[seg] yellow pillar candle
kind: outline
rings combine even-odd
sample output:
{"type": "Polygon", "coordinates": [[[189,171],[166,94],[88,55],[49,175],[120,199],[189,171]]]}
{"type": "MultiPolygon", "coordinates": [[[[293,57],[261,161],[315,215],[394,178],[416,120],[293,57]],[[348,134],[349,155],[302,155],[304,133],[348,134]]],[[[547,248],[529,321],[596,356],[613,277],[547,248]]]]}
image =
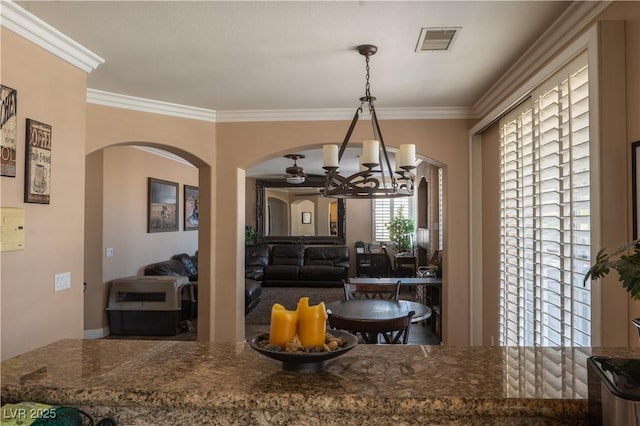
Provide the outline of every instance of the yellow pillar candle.
{"type": "Polygon", "coordinates": [[[312,347],[322,346],[325,342],[326,321],[328,317],[325,308],[324,302],[314,306],[309,306],[309,297],[301,297],[297,305],[298,317],[298,326],[297,330],[298,336],[303,346],[312,347]]]}
{"type": "Polygon", "coordinates": [[[277,303],[272,306],[270,329],[269,336],[269,343],[282,346],[293,340],[296,334],[297,328],[298,312],[286,310],[283,305],[277,303]]]}

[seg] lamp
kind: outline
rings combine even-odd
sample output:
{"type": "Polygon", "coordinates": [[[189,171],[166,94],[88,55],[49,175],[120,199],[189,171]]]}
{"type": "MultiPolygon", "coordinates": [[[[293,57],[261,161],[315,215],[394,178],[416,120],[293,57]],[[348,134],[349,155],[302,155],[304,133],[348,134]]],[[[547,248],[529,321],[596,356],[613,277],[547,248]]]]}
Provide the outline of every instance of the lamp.
{"type": "Polygon", "coordinates": [[[323,168],[326,172],[326,181],[322,193],[325,197],[340,198],[389,198],[413,195],[414,185],[414,178],[410,171],[415,168],[415,144],[402,144],[396,158],[396,168],[393,170],[382,136],[374,105],[375,97],[370,96],[369,67],[370,57],[377,52],[377,47],[373,45],[362,45],[357,47],[358,52],[366,58],[366,75],[365,96],[360,98],[360,105],[356,111],[344,140],[339,149],[337,145],[323,145],[323,168]],[[361,113],[367,103],[371,118],[374,140],[363,140],[363,150],[360,159],[360,171],[349,176],[342,176],[339,172],[339,164],[361,113]]]}

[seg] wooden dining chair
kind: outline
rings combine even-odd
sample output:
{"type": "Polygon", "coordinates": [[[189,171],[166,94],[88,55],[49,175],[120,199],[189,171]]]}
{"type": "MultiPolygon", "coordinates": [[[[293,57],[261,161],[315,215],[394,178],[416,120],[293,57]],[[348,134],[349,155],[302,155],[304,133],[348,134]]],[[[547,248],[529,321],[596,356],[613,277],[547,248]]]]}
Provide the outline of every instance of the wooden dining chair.
{"type": "Polygon", "coordinates": [[[360,299],[378,299],[397,300],[399,299],[400,281],[396,282],[398,283],[392,284],[357,283],[344,283],[345,300],[360,299]]]}
{"type": "Polygon", "coordinates": [[[407,344],[411,322],[414,312],[412,311],[406,316],[392,319],[378,320],[358,320],[339,316],[332,314],[327,315],[330,327],[334,329],[345,330],[351,333],[362,337],[362,341],[366,344],[407,344]]]}

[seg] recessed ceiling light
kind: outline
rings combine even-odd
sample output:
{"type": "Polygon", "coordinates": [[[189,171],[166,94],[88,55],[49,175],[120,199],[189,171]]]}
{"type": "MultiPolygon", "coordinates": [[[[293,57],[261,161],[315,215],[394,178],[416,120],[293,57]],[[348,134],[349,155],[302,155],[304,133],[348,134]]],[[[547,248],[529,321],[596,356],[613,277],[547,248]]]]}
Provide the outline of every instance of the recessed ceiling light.
{"type": "Polygon", "coordinates": [[[446,51],[451,49],[454,40],[457,36],[461,29],[461,27],[450,27],[448,28],[422,28],[416,48],[416,52],[425,51],[446,51]]]}

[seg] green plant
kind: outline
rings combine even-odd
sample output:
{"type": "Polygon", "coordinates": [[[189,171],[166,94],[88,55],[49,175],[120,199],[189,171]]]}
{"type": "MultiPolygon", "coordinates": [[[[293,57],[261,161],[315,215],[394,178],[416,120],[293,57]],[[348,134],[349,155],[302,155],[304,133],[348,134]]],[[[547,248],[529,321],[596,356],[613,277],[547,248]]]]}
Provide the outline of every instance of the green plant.
{"type": "Polygon", "coordinates": [[[245,228],[245,245],[248,245],[253,244],[257,236],[257,232],[255,228],[254,227],[250,225],[246,225],[245,228]]]}
{"type": "Polygon", "coordinates": [[[617,249],[614,253],[608,254],[605,248],[600,249],[596,256],[595,262],[588,271],[584,277],[583,284],[586,284],[589,279],[597,279],[605,277],[612,269],[617,271],[619,275],[619,280],[634,300],[640,300],[640,248],[639,244],[640,240],[635,240],[617,249]]]}
{"type": "Polygon", "coordinates": [[[404,252],[410,252],[412,248],[412,238],[415,229],[414,220],[409,218],[405,218],[404,215],[403,208],[400,208],[396,214],[386,226],[386,227],[390,234],[390,240],[395,245],[397,253],[404,252]]]}

